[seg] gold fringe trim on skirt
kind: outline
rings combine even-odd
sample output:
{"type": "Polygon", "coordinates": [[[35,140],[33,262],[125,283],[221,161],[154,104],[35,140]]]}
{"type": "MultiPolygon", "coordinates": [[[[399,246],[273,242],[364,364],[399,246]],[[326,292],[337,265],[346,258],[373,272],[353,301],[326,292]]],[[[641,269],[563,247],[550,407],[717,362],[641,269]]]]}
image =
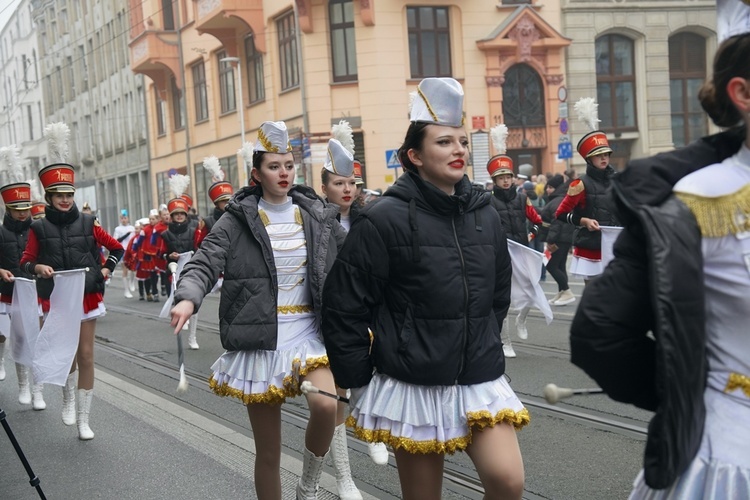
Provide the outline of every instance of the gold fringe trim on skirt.
{"type": "Polygon", "coordinates": [[[284,377],[282,384],[282,388],[272,385],[263,393],[253,394],[246,394],[242,390],[231,387],[226,382],[220,384],[212,377],[208,379],[209,386],[215,394],[224,397],[231,397],[241,400],[245,405],[252,404],[267,404],[272,405],[281,404],[285,402],[287,398],[298,396],[302,394],[300,387],[300,378],[305,376],[312,371],[321,367],[328,367],[329,363],[327,356],[315,358],[307,358],[305,367],[301,367],[301,359],[295,358],[292,363],[293,374],[284,377]]]}
{"type": "Polygon", "coordinates": [[[748,397],[750,398],[750,377],[737,373],[733,372],[729,376],[724,392],[729,393],[739,389],[748,397]]]}
{"type": "Polygon", "coordinates": [[[362,441],[371,442],[383,442],[390,445],[394,449],[402,449],[413,454],[426,454],[431,453],[450,454],[464,450],[472,443],[472,432],[474,428],[478,430],[504,423],[511,424],[516,430],[520,430],[530,422],[529,411],[525,408],[517,412],[510,409],[505,409],[493,415],[488,411],[471,412],[467,415],[469,428],[469,435],[450,439],[444,443],[437,440],[417,441],[407,438],[392,435],[389,431],[384,429],[374,430],[359,427],[355,418],[350,415],[346,420],[346,426],[352,428],[354,435],[362,441]]]}

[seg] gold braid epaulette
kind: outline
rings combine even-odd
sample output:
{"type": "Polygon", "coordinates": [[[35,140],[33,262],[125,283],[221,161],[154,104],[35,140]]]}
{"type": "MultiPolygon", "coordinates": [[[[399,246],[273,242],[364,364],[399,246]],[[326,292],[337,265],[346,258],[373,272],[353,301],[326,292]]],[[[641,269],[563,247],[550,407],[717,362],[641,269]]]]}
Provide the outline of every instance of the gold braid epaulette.
{"type": "Polygon", "coordinates": [[[575,179],[570,185],[567,191],[567,195],[572,196],[576,196],[583,192],[584,192],[585,188],[584,183],[579,179],[575,179]]]}
{"type": "Polygon", "coordinates": [[[692,194],[677,192],[676,196],[689,208],[697,220],[702,236],[709,238],[718,238],[750,231],[750,183],[735,192],[727,195],[716,197],[706,197],[692,194]]]}
{"type": "Polygon", "coordinates": [[[263,225],[267,227],[270,223],[270,219],[266,213],[263,209],[258,209],[258,214],[263,224],[263,225]]]}

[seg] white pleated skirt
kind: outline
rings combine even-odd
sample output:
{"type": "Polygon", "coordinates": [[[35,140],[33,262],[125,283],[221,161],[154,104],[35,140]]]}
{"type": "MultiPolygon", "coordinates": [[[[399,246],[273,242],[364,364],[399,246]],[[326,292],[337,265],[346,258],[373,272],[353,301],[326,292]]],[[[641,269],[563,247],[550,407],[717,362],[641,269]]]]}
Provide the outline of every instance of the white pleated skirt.
{"type": "Polygon", "coordinates": [[[212,374],[208,383],[216,395],[234,397],[241,400],[244,404],[264,403],[269,404],[281,404],[288,398],[300,395],[301,378],[316,368],[329,365],[328,358],[323,343],[316,338],[309,338],[283,350],[228,351],[221,355],[212,366],[212,374]]]}
{"type": "Polygon", "coordinates": [[[601,260],[593,260],[574,255],[571,259],[570,268],[570,274],[575,277],[581,279],[589,279],[602,274],[604,267],[602,264],[601,260]]]}
{"type": "Polygon", "coordinates": [[[687,470],[678,479],[672,487],[661,490],[650,489],[645,483],[643,471],[636,478],[630,500],[660,499],[699,500],[750,499],[750,398],[737,393],[727,394],[717,389],[707,389],[705,396],[707,411],[705,426],[700,449],[687,470]]]}
{"type": "Polygon", "coordinates": [[[503,423],[509,423],[519,430],[531,421],[528,412],[510,387],[504,375],[493,381],[473,385],[437,386],[423,386],[405,383],[381,374],[376,374],[365,388],[352,390],[351,413],[346,422],[359,439],[369,442],[383,442],[396,449],[400,448],[412,453],[451,453],[466,449],[472,440],[472,432],[503,423]]]}

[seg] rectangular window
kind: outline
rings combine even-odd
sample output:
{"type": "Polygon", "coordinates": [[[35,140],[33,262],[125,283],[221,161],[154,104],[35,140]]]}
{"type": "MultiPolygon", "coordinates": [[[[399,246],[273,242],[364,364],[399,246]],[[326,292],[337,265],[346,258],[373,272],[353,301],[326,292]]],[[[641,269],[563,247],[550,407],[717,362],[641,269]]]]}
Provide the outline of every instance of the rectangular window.
{"type": "MultiPolygon", "coordinates": [[[[158,198],[157,203],[158,205],[165,204],[174,197],[169,184],[170,171],[165,171],[156,173],[156,179],[158,198]]],[[[187,175],[187,168],[183,166],[175,169],[173,173],[184,175],[187,175]]]]}
{"type": "Polygon", "coordinates": [[[223,62],[220,60],[228,56],[224,50],[216,54],[219,70],[219,81],[221,104],[221,113],[225,113],[236,110],[237,106],[236,104],[235,81],[234,69],[231,62],[223,62]]]}
{"type": "Polygon", "coordinates": [[[163,22],[164,30],[170,31],[175,29],[175,22],[173,6],[173,0],[162,0],[162,10],[163,22]]]}
{"type": "Polygon", "coordinates": [[[693,33],[685,32],[671,36],[669,40],[670,84],[671,117],[672,139],[675,147],[681,147],[707,134],[707,121],[698,99],[698,93],[706,78],[706,45],[704,37],[693,33]]]}
{"type": "Polygon", "coordinates": [[[449,11],[447,7],[407,7],[407,17],[411,78],[418,79],[429,77],[451,77],[451,51],[450,40],[449,11]]]}
{"type": "Polygon", "coordinates": [[[277,25],[279,52],[281,75],[281,89],[282,91],[297,87],[299,83],[298,60],[294,14],[291,12],[277,20],[277,25]]]}
{"type": "Polygon", "coordinates": [[[329,5],[329,15],[332,57],[333,77],[333,82],[357,81],[357,65],[354,20],[353,5],[352,0],[330,0],[329,5]]]}
{"type": "Polygon", "coordinates": [[[209,116],[208,113],[208,105],[207,84],[205,70],[205,65],[202,61],[192,67],[192,73],[194,93],[194,99],[196,118],[196,123],[207,120],[209,116]]]}
{"type": "Polygon", "coordinates": [[[80,68],[81,73],[80,77],[81,81],[81,88],[82,92],[88,91],[88,68],[84,45],[80,45],[78,48],[78,64],[80,68]]]}
{"type": "Polygon", "coordinates": [[[634,59],[634,48],[632,40],[621,35],[606,35],[596,39],[595,46],[597,81],[597,96],[599,117],[602,130],[614,132],[631,131],[637,130],[636,113],[634,59]]]}
{"type": "Polygon", "coordinates": [[[256,50],[254,42],[254,37],[252,34],[245,39],[246,70],[249,94],[249,100],[251,104],[262,101],[265,97],[264,78],[263,63],[262,54],[256,50]]]}
{"type": "Polygon", "coordinates": [[[172,106],[174,126],[174,130],[181,130],[185,127],[184,105],[184,97],[182,91],[177,86],[175,77],[173,76],[170,81],[171,85],[172,106]]]}

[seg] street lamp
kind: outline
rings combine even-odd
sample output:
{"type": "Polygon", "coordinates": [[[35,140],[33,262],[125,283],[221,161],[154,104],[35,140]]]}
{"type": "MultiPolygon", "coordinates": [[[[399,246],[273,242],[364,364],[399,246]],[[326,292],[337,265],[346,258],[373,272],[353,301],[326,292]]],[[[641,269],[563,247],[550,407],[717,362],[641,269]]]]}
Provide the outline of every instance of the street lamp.
{"type": "MultiPolygon", "coordinates": [[[[240,57],[225,57],[220,59],[220,62],[225,63],[236,63],[238,76],[238,99],[239,115],[241,131],[241,147],[244,146],[245,140],[244,106],[243,98],[242,75],[240,57]]],[[[247,165],[243,160],[244,168],[246,175],[246,179],[249,180],[250,176],[247,165]]]]}

